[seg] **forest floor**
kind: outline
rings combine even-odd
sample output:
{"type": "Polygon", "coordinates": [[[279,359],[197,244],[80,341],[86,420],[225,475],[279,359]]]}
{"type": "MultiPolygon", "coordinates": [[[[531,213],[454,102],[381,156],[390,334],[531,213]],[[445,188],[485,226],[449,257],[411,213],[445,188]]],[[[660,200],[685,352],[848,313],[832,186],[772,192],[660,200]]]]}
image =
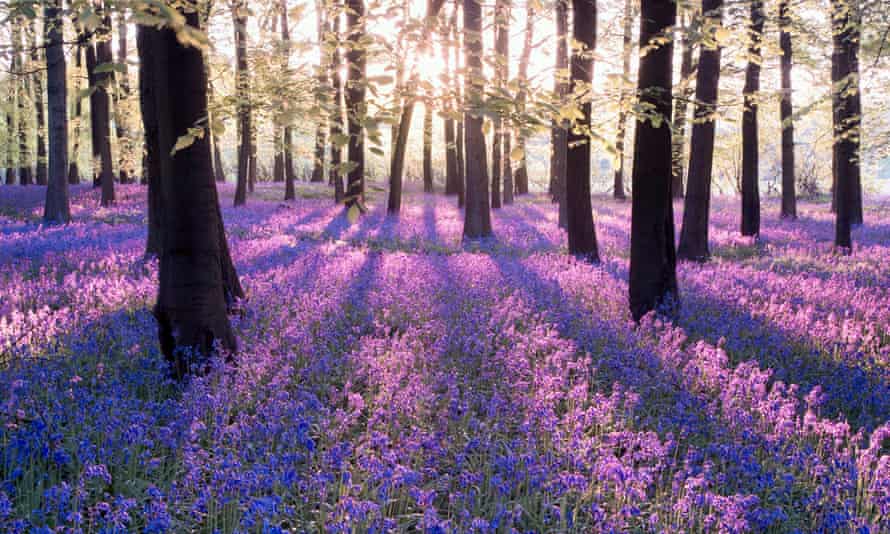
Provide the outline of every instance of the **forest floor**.
{"type": "Polygon", "coordinates": [[[305,198],[285,204],[278,186],[262,186],[246,208],[231,209],[231,186],[222,187],[223,210],[233,257],[249,298],[233,322],[241,345],[234,368],[220,365],[183,386],[168,379],[150,310],[156,292],[157,262],[143,260],[146,231],[145,189],[135,185],[119,187],[117,207],[98,209],[98,193],[85,186],[73,188],[73,224],[61,228],[40,226],[42,188],[2,187],[0,196],[0,531],[27,532],[42,527],[103,531],[304,532],[597,532],[890,531],[890,203],[870,198],[863,227],[855,231],[856,253],[848,258],[832,253],[833,219],[825,204],[802,203],[798,221],[779,221],[776,199],[764,199],[763,232],[758,243],[739,236],[736,200],[715,199],[712,209],[712,262],[678,267],[682,306],[673,324],[652,318],[635,327],[626,308],[630,204],[597,197],[594,204],[603,264],[596,267],[567,258],[554,207],[544,196],[530,196],[493,214],[495,239],[467,245],[461,243],[462,216],[451,197],[410,194],[399,218],[387,217],[378,194],[369,213],[352,225],[322,190],[301,186],[305,198]]]}

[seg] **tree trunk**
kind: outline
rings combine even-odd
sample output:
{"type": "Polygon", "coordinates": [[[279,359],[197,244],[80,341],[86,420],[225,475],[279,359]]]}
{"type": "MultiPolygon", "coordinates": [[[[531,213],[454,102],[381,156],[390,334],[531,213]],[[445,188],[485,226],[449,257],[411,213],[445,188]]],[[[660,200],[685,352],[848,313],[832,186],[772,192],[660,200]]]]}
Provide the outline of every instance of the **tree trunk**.
{"type": "Polygon", "coordinates": [[[348,41],[346,56],[347,76],[345,99],[348,118],[348,132],[349,138],[347,155],[350,169],[347,175],[347,189],[345,199],[347,210],[355,207],[361,211],[364,210],[363,202],[364,196],[364,169],[365,165],[363,124],[366,111],[365,95],[366,71],[366,51],[362,42],[365,35],[364,26],[364,17],[365,13],[364,0],[346,0],[348,41]]]}
{"type": "Polygon", "coordinates": [[[131,183],[131,173],[129,167],[131,154],[132,142],[130,138],[128,113],[125,107],[129,96],[130,90],[127,61],[128,51],[128,26],[125,12],[121,11],[118,15],[118,55],[117,62],[124,70],[117,73],[118,91],[115,103],[116,116],[115,121],[118,144],[118,171],[120,184],[131,183]]]}
{"type": "Polygon", "coordinates": [[[69,185],[76,185],[80,183],[80,174],[78,160],[80,149],[81,126],[82,116],[82,99],[79,94],[81,89],[82,63],[83,49],[82,40],[82,36],[78,35],[78,44],[74,47],[75,67],[73,87],[75,95],[73,119],[73,144],[70,158],[69,158],[68,181],[69,185]]]}
{"type": "Polygon", "coordinates": [[[782,91],[780,105],[780,112],[782,132],[781,140],[782,148],[782,189],[781,218],[797,219],[796,200],[795,157],[792,94],[792,82],[791,77],[793,62],[793,55],[792,40],[790,32],[791,20],[789,14],[788,0],[780,0],[779,5],[780,47],[782,52],[781,65],[781,81],[782,91]]]}
{"type": "Polygon", "coordinates": [[[13,70],[16,74],[18,114],[18,170],[19,184],[24,186],[33,184],[33,174],[31,166],[31,156],[28,141],[28,96],[30,92],[30,85],[25,74],[25,55],[24,51],[26,42],[23,38],[21,28],[25,27],[24,19],[14,25],[12,31],[14,46],[12,53],[13,70]]]}
{"type": "MultiPolygon", "coordinates": [[[[455,107],[455,99],[447,95],[444,102],[445,108],[444,133],[445,143],[446,176],[445,195],[458,195],[460,187],[460,175],[458,167],[456,129],[456,122],[453,116],[456,112],[455,107]]],[[[457,24],[457,5],[456,3],[449,20],[449,25],[442,25],[442,57],[445,65],[443,77],[443,85],[450,90],[457,81],[458,77],[451,64],[451,45],[448,41],[457,24]]]]}
{"type": "Polygon", "coordinates": [[[331,64],[334,100],[330,122],[331,141],[330,146],[331,157],[330,180],[333,184],[335,201],[338,204],[343,202],[344,195],[342,169],[341,171],[343,146],[341,139],[344,130],[343,113],[343,82],[341,72],[340,22],[341,16],[335,4],[333,15],[333,34],[336,42],[333,48],[331,64]]]}
{"type": "Polygon", "coordinates": [[[433,112],[431,99],[427,99],[424,106],[425,110],[423,129],[423,181],[425,193],[433,193],[434,185],[433,180],[432,157],[432,138],[433,134],[432,127],[433,112]]]}
{"type": "MultiPolygon", "coordinates": [[[[696,76],[694,123],[692,128],[690,156],[682,226],[679,245],[677,253],[681,259],[695,261],[705,261],[710,257],[708,240],[709,228],[709,211],[711,190],[717,104],[720,70],[721,47],[702,46],[696,76]]],[[[708,25],[716,30],[722,27],[722,0],[704,0],[702,8],[703,14],[709,21],[708,25]]]]}
{"type": "MultiPolygon", "coordinates": [[[[526,23],[524,33],[524,44],[518,67],[518,74],[520,89],[517,97],[519,114],[524,113],[526,105],[528,90],[528,69],[533,41],[533,23],[535,15],[535,10],[532,3],[528,3],[526,10],[526,23]]],[[[517,148],[521,153],[514,175],[515,194],[524,195],[529,193],[529,183],[526,148],[527,142],[527,135],[523,128],[517,134],[517,148]]]]}
{"type": "MultiPolygon", "coordinates": [[[[98,130],[96,136],[99,142],[98,154],[101,164],[100,178],[101,190],[101,206],[111,206],[115,203],[114,175],[112,155],[110,121],[111,123],[110,104],[110,91],[114,81],[112,70],[94,74],[97,86],[95,93],[99,95],[96,101],[97,105],[95,109],[98,130]]],[[[96,57],[98,65],[110,65],[113,61],[111,42],[108,38],[103,38],[96,43],[96,57]]],[[[106,6],[102,5],[102,11],[106,13],[103,19],[103,34],[110,32],[111,24],[110,16],[105,12],[106,6]]]]}
{"type": "Polygon", "coordinates": [[[742,122],[743,161],[742,166],[742,213],[741,232],[743,236],[758,236],[760,231],[759,166],[758,100],[760,88],[761,53],[761,45],[764,20],[762,0],[750,0],[750,31],[749,60],[746,71],[744,93],[744,108],[742,122]]]}
{"type": "Polygon", "coordinates": [[[457,158],[458,180],[458,208],[464,208],[466,201],[466,174],[465,151],[466,144],[464,130],[464,122],[462,119],[457,121],[456,126],[456,131],[455,142],[457,146],[456,154],[457,158]]]}
{"type": "Polygon", "coordinates": [[[582,95],[580,105],[582,118],[573,124],[567,135],[568,148],[567,153],[566,194],[568,246],[570,255],[598,264],[599,260],[597,243],[592,213],[590,184],[591,164],[591,138],[590,134],[592,85],[594,64],[593,58],[596,48],[597,7],[596,0],[572,0],[573,14],[573,41],[578,44],[573,50],[571,62],[571,78],[573,95],[582,95]]]}
{"type": "Polygon", "coordinates": [[[29,32],[31,36],[31,61],[33,66],[32,70],[37,70],[33,75],[33,85],[34,93],[33,104],[35,109],[36,127],[36,149],[35,180],[38,185],[47,185],[47,174],[46,127],[44,84],[43,79],[44,73],[41,67],[41,56],[40,52],[43,46],[38,44],[37,34],[33,20],[29,24],[29,32]]]}
{"type": "MultiPolygon", "coordinates": [[[[495,80],[499,93],[506,94],[509,71],[509,35],[510,5],[509,0],[496,0],[493,29],[495,40],[495,80]]],[[[498,113],[493,122],[492,160],[491,164],[492,174],[491,205],[495,210],[502,207],[502,194],[501,181],[507,181],[503,173],[504,169],[504,132],[509,121],[509,116],[498,113]]]]}
{"type": "MultiPolygon", "coordinates": [[[[284,125],[282,141],[282,159],[281,164],[283,168],[283,176],[285,183],[285,200],[292,200],[296,198],[295,183],[295,174],[293,166],[292,152],[293,148],[293,129],[288,118],[288,122],[284,125]]],[[[281,24],[281,36],[284,46],[284,54],[285,56],[283,60],[287,79],[291,80],[290,60],[292,48],[287,4],[287,0],[280,0],[281,24]]]]}
{"type": "Polygon", "coordinates": [[[324,182],[325,154],[328,120],[323,111],[327,106],[328,92],[327,67],[326,63],[325,38],[326,12],[323,1],[317,1],[316,5],[318,44],[321,58],[316,77],[317,82],[316,103],[319,110],[319,120],[316,126],[314,161],[311,182],[316,183],[324,182]]]}
{"type": "Polygon", "coordinates": [[[248,8],[245,0],[240,0],[232,6],[233,23],[235,39],[236,65],[236,87],[239,143],[238,154],[238,170],[234,206],[246,205],[247,193],[250,179],[252,148],[251,144],[252,134],[252,116],[249,99],[250,84],[248,71],[247,42],[246,28],[248,20],[248,8]]]}
{"type": "Polygon", "coordinates": [[[481,0],[463,0],[464,36],[464,47],[466,56],[467,72],[465,79],[465,87],[467,106],[464,117],[466,154],[465,170],[466,180],[466,207],[463,234],[465,238],[474,239],[491,236],[492,232],[485,141],[483,130],[483,117],[480,107],[484,96],[484,79],[482,71],[482,59],[483,53],[481,0]]]}
{"type": "MultiPolygon", "coordinates": [[[[568,217],[566,195],[567,152],[568,148],[567,140],[568,130],[571,126],[567,121],[560,119],[553,119],[551,127],[551,142],[549,191],[553,202],[558,203],[558,227],[565,229],[568,225],[568,217]]],[[[569,87],[565,73],[569,71],[568,32],[568,5],[567,0],[557,0],[555,4],[555,17],[557,42],[554,81],[554,90],[557,100],[557,105],[561,107],[566,105],[569,87]]]]}
{"type": "Polygon", "coordinates": [[[631,62],[633,49],[632,42],[632,32],[634,16],[633,0],[625,0],[623,26],[623,36],[622,71],[621,90],[619,99],[619,114],[615,147],[616,147],[617,168],[614,174],[613,185],[613,198],[623,201],[626,197],[624,184],[625,164],[625,144],[627,120],[631,95],[628,89],[631,73],[631,62]]]}
{"type": "Polygon", "coordinates": [[[413,115],[414,105],[413,99],[409,98],[403,109],[398,127],[395,131],[396,137],[392,147],[394,151],[391,157],[390,166],[390,177],[389,192],[387,204],[387,212],[394,215],[400,212],[402,192],[402,181],[408,136],[413,115]]]}
{"type": "Polygon", "coordinates": [[[48,115],[49,131],[49,169],[44,215],[44,221],[48,223],[68,223],[70,219],[67,173],[68,169],[67,76],[63,40],[62,0],[49,0],[44,7],[44,27],[46,47],[48,115]]]}
{"type": "Polygon", "coordinates": [[[154,79],[156,68],[153,63],[157,36],[157,31],[148,27],[139,25],[137,29],[137,47],[139,55],[139,84],[140,108],[143,124],[145,152],[143,178],[148,184],[148,230],[146,246],[146,257],[160,257],[162,253],[162,223],[163,201],[161,187],[161,160],[158,115],[156,104],[157,98],[155,94],[157,83],[154,79]]]}
{"type": "Polygon", "coordinates": [[[672,197],[676,199],[684,198],[684,177],[685,171],[684,166],[686,138],[688,101],[692,95],[693,90],[690,84],[695,69],[693,61],[694,44],[690,34],[692,30],[692,17],[686,18],[686,8],[681,19],[681,25],[683,29],[683,35],[681,43],[681,79],[677,85],[676,106],[673,120],[675,132],[672,140],[673,152],[672,181],[672,197]]]}
{"type": "MultiPolygon", "coordinates": [[[[177,377],[182,377],[191,371],[193,365],[204,365],[200,358],[212,354],[217,342],[226,351],[236,351],[236,340],[227,316],[227,300],[221,243],[226,240],[219,219],[219,206],[212,170],[209,137],[196,138],[191,145],[170,155],[176,139],[207,114],[207,83],[202,50],[181,45],[173,31],[142,28],[145,33],[140,51],[141,61],[151,60],[153,90],[158,117],[164,214],[159,293],[154,312],[159,324],[159,338],[162,350],[177,377]]],[[[190,26],[198,26],[198,13],[182,13],[190,26]]]]}
{"type": "Polygon", "coordinates": [[[857,190],[860,174],[859,166],[861,125],[859,94],[858,54],[859,50],[860,23],[858,9],[843,0],[832,0],[833,49],[832,60],[833,104],[833,120],[834,138],[833,151],[836,216],[835,247],[848,254],[852,251],[851,227],[861,221],[861,204],[857,206],[857,194],[861,195],[861,189],[857,190]]]}
{"type": "Polygon", "coordinates": [[[642,0],[640,40],[641,52],[652,46],[640,59],[638,91],[642,105],[648,107],[662,119],[655,125],[652,120],[638,120],[636,126],[632,180],[631,254],[629,276],[630,311],[637,322],[647,313],[663,306],[676,305],[678,297],[671,188],[672,153],[670,120],[672,103],[673,42],[652,43],[652,39],[661,39],[676,23],[676,3],[657,0],[642,0]]]}

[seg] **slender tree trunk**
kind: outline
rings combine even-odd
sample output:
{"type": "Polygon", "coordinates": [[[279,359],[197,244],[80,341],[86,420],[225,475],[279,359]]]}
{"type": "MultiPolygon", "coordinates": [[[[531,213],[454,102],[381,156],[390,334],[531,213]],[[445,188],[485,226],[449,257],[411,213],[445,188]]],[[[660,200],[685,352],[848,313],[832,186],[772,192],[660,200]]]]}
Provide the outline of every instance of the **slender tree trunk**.
{"type": "Polygon", "coordinates": [[[364,0],[346,0],[347,9],[347,40],[349,44],[346,49],[347,78],[345,96],[346,107],[348,116],[348,158],[350,169],[347,175],[347,189],[345,199],[347,210],[355,207],[361,211],[363,210],[365,157],[364,152],[364,137],[363,124],[366,111],[365,93],[366,71],[366,51],[362,42],[365,35],[364,24],[365,9],[364,0]]]}
{"type": "Polygon", "coordinates": [[[672,103],[673,44],[668,33],[676,22],[676,3],[659,0],[642,0],[640,40],[641,51],[652,45],[656,47],[641,55],[638,84],[641,105],[649,107],[663,119],[656,125],[650,120],[638,120],[636,125],[632,187],[631,254],[629,276],[630,311],[637,322],[648,312],[670,304],[676,305],[678,297],[671,188],[672,147],[670,122],[672,103]],[[654,43],[653,39],[659,40],[667,35],[667,43],[654,43]]]}
{"type": "Polygon", "coordinates": [[[690,84],[695,68],[693,61],[694,44],[690,34],[692,30],[692,17],[686,18],[686,8],[681,19],[681,25],[683,29],[683,35],[681,43],[681,79],[677,85],[676,106],[673,120],[675,132],[672,140],[673,148],[672,187],[672,198],[684,198],[684,177],[685,171],[684,166],[686,139],[688,102],[693,93],[693,89],[690,84]]]}
{"type": "MultiPolygon", "coordinates": [[[[459,191],[459,174],[457,157],[456,122],[453,116],[456,112],[455,107],[455,98],[448,96],[444,100],[445,109],[444,132],[445,144],[446,176],[445,195],[457,195],[459,191]]],[[[455,5],[449,20],[449,25],[442,25],[442,57],[445,65],[443,82],[443,86],[450,89],[457,79],[457,74],[453,72],[451,61],[451,45],[449,41],[451,33],[456,25],[457,6],[455,5]]]]}
{"type": "MultiPolygon", "coordinates": [[[[209,122],[211,126],[210,134],[213,157],[213,169],[215,181],[219,183],[226,183],[226,178],[220,148],[220,141],[216,131],[211,127],[214,123],[215,114],[209,112],[209,122]]],[[[208,64],[208,102],[213,103],[214,88],[208,64]]]]}
{"type": "MultiPolygon", "coordinates": [[[[566,229],[568,225],[568,214],[566,192],[567,156],[568,144],[567,140],[568,130],[571,126],[568,121],[558,118],[552,121],[551,132],[550,177],[549,188],[553,203],[558,203],[558,224],[560,228],[566,229]]],[[[555,16],[557,43],[554,82],[554,93],[557,99],[558,106],[562,107],[568,104],[569,85],[566,74],[569,70],[568,33],[568,0],[557,0],[555,4],[555,16]]]]}
{"type": "Polygon", "coordinates": [[[118,15],[118,54],[117,63],[124,67],[123,71],[117,73],[118,90],[115,105],[116,114],[115,118],[116,134],[118,142],[118,171],[120,184],[131,183],[131,173],[129,169],[132,142],[130,138],[128,117],[125,107],[129,97],[130,89],[127,64],[128,48],[128,30],[126,13],[122,10],[118,15]]]}
{"type": "Polygon", "coordinates": [[[341,16],[335,4],[333,15],[333,34],[336,41],[333,48],[331,65],[334,101],[332,108],[333,112],[330,118],[331,144],[330,148],[331,156],[330,179],[334,187],[334,197],[335,203],[339,204],[343,202],[344,196],[343,179],[341,167],[342,163],[343,144],[341,139],[344,131],[343,108],[343,82],[341,72],[341,47],[340,22],[341,16]]]}
{"type": "Polygon", "coordinates": [[[632,33],[634,15],[633,0],[625,0],[623,26],[622,81],[619,104],[619,114],[616,141],[615,145],[616,149],[617,168],[614,174],[613,185],[613,198],[623,201],[626,197],[624,182],[625,168],[625,142],[629,103],[631,96],[628,87],[630,83],[632,54],[633,50],[632,33]]]}
{"type": "MultiPolygon", "coordinates": [[[[236,340],[227,316],[227,290],[225,285],[224,252],[225,235],[219,219],[219,205],[212,171],[210,143],[207,136],[195,140],[193,144],[170,155],[177,138],[207,114],[207,81],[202,50],[181,45],[173,31],[142,28],[145,33],[140,49],[141,61],[151,60],[155,105],[158,116],[164,213],[159,292],[154,312],[159,324],[159,338],[163,354],[170,361],[176,376],[181,377],[190,372],[192,365],[204,365],[200,358],[214,352],[216,342],[226,351],[237,350],[236,340]]],[[[189,26],[198,26],[198,12],[182,13],[189,26]]]]}
{"type": "Polygon", "coordinates": [[[393,152],[390,163],[390,176],[389,193],[387,205],[387,212],[394,215],[400,212],[402,192],[402,179],[404,171],[405,154],[407,145],[407,140],[410,130],[410,124],[412,120],[414,107],[412,98],[406,103],[400,117],[400,122],[396,130],[396,137],[393,144],[393,152]]]}
{"type": "Polygon", "coordinates": [[[744,107],[742,123],[743,156],[742,171],[742,213],[741,232],[743,236],[758,236],[760,231],[759,166],[758,100],[760,88],[761,52],[761,45],[764,22],[763,5],[762,0],[750,0],[750,29],[749,62],[746,70],[744,94],[744,107]]]}
{"type": "Polygon", "coordinates": [[[80,149],[81,126],[82,116],[82,99],[79,94],[81,88],[83,45],[79,35],[78,42],[74,49],[75,61],[74,78],[73,87],[75,95],[73,119],[73,144],[71,154],[69,161],[68,178],[69,185],[76,185],[80,183],[80,174],[78,160],[80,149]]]}
{"type": "Polygon", "coordinates": [[[24,51],[26,42],[22,35],[22,28],[27,26],[22,19],[19,23],[14,23],[12,34],[15,48],[12,50],[15,76],[16,76],[18,113],[18,170],[19,184],[25,186],[33,184],[33,174],[31,166],[31,155],[28,143],[28,96],[30,92],[30,85],[26,74],[25,57],[24,51]]]}
{"type": "MultiPolygon", "coordinates": [[[[466,201],[466,147],[465,124],[463,116],[456,121],[456,133],[455,138],[458,175],[458,208],[465,208],[466,201]]],[[[455,59],[455,73],[465,73],[462,55],[464,41],[463,32],[458,26],[456,19],[452,28],[456,45],[454,49],[455,59]]],[[[464,110],[467,103],[462,89],[466,78],[465,74],[458,74],[455,79],[456,102],[458,110],[464,110]]],[[[464,0],[455,0],[455,12],[461,6],[464,0]]]]}
{"type": "MultiPolygon", "coordinates": [[[[533,42],[533,34],[535,11],[533,4],[528,2],[526,12],[526,22],[524,34],[524,44],[519,63],[518,74],[520,89],[517,97],[519,113],[523,113],[525,110],[528,91],[528,68],[533,42]]],[[[527,142],[527,136],[525,130],[521,129],[517,134],[517,148],[521,153],[514,176],[515,192],[519,195],[529,194],[529,183],[526,148],[527,142]]]]}
{"type": "Polygon", "coordinates": [[[860,32],[858,7],[845,0],[832,0],[833,51],[832,60],[833,103],[833,124],[834,132],[833,159],[836,207],[835,247],[848,254],[852,251],[851,227],[861,221],[856,217],[861,215],[861,204],[857,207],[857,184],[860,179],[859,159],[860,155],[861,111],[858,93],[859,89],[858,57],[860,32]]]}
{"type": "Polygon", "coordinates": [[[49,170],[44,215],[44,221],[48,223],[66,223],[70,221],[70,215],[67,174],[68,168],[67,80],[65,56],[63,48],[63,31],[62,0],[48,0],[44,7],[44,26],[46,49],[48,114],[49,130],[49,170]]]}
{"type": "MultiPolygon", "coordinates": [[[[324,5],[324,1],[318,1],[316,10],[317,20],[318,42],[322,59],[316,75],[317,85],[317,105],[319,110],[324,110],[328,104],[328,87],[325,42],[325,29],[326,21],[324,5]]],[[[316,183],[324,182],[325,156],[325,150],[327,134],[328,120],[324,113],[320,113],[318,122],[316,126],[314,160],[311,182],[316,183]]]]}
{"type": "MultiPolygon", "coordinates": [[[[95,111],[97,118],[96,122],[98,127],[97,138],[100,144],[97,152],[101,163],[100,179],[101,189],[101,206],[111,206],[115,203],[114,175],[111,144],[111,136],[110,91],[114,81],[113,70],[94,74],[97,85],[95,93],[99,94],[95,111]]],[[[102,10],[104,14],[103,21],[103,34],[96,44],[96,57],[98,65],[110,65],[113,61],[111,42],[107,35],[110,31],[111,25],[111,20],[103,3],[102,10]]]]}
{"type": "Polygon", "coordinates": [[[33,20],[29,24],[29,32],[31,36],[31,56],[32,70],[36,71],[33,75],[33,104],[35,109],[36,127],[36,149],[35,180],[38,185],[47,185],[47,174],[46,127],[44,84],[43,80],[44,72],[41,63],[41,53],[42,45],[38,44],[37,34],[33,20]]]}
{"type": "MultiPolygon", "coordinates": [[[[295,183],[295,171],[293,165],[293,128],[289,120],[283,130],[283,157],[282,162],[284,174],[285,186],[285,200],[291,200],[296,198],[295,183]]],[[[281,22],[281,35],[284,45],[285,57],[284,59],[286,76],[291,80],[290,59],[292,49],[287,6],[287,0],[280,0],[281,22]]]]}
{"type": "Polygon", "coordinates": [[[246,205],[247,193],[250,179],[252,148],[252,116],[249,98],[250,83],[248,71],[247,44],[246,28],[248,20],[248,8],[245,0],[238,0],[232,8],[236,55],[236,85],[239,145],[238,152],[238,170],[234,206],[246,205]]]}
{"type": "MultiPolygon", "coordinates": [[[[710,256],[708,243],[709,215],[716,120],[716,111],[720,72],[721,47],[702,46],[696,76],[696,87],[694,119],[691,137],[690,159],[680,240],[677,254],[681,259],[695,261],[706,261],[710,256]]],[[[709,21],[708,26],[716,30],[722,27],[722,0],[704,0],[702,8],[704,17],[709,21]]]]}
{"type": "Polygon", "coordinates": [[[792,94],[792,82],[791,77],[793,62],[793,53],[792,40],[790,32],[791,20],[789,14],[788,0],[780,0],[779,5],[780,47],[782,51],[781,66],[781,80],[782,92],[780,104],[780,112],[782,132],[781,140],[782,146],[782,189],[781,218],[797,219],[796,200],[795,157],[792,94]]]}
{"type": "MultiPolygon", "coordinates": [[[[509,57],[509,33],[510,5],[509,0],[496,0],[493,29],[495,37],[495,79],[499,92],[504,94],[507,90],[509,57]]],[[[501,182],[507,180],[503,177],[504,163],[504,152],[503,140],[505,128],[505,123],[509,125],[509,118],[498,113],[493,122],[492,160],[491,165],[492,172],[491,207],[495,209],[502,208],[502,195],[501,182]]]]}
{"type": "Polygon", "coordinates": [[[591,162],[591,139],[590,134],[592,85],[594,64],[593,58],[596,48],[597,7],[596,0],[572,0],[573,12],[573,41],[579,45],[573,50],[571,62],[571,78],[574,96],[582,95],[580,105],[582,118],[573,124],[568,134],[566,189],[568,248],[571,255],[596,263],[600,262],[592,213],[590,184],[591,162]]]}
{"type": "Polygon", "coordinates": [[[423,131],[423,181],[425,193],[433,193],[434,185],[433,180],[432,157],[432,138],[433,134],[432,127],[433,112],[431,99],[427,99],[425,103],[423,131]]]}

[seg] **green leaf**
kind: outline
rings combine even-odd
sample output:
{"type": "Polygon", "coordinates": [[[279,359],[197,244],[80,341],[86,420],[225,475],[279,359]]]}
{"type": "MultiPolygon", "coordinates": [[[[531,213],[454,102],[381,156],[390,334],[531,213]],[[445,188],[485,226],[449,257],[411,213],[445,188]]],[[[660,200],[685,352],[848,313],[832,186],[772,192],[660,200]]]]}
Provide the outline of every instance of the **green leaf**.
{"type": "Polygon", "coordinates": [[[350,225],[355,223],[358,219],[360,215],[360,210],[358,204],[354,203],[348,209],[346,215],[348,221],[350,225]]]}

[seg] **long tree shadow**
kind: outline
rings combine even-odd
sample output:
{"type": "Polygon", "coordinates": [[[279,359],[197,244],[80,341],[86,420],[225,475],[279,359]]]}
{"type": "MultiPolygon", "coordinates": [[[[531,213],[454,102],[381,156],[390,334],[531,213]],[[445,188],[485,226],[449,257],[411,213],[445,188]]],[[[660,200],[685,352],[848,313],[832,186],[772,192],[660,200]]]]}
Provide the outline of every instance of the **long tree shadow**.
{"type": "Polygon", "coordinates": [[[688,279],[681,290],[681,311],[676,323],[685,329],[691,339],[702,339],[714,345],[722,345],[734,363],[754,359],[762,367],[774,370],[773,380],[798,384],[805,392],[819,385],[827,396],[824,415],[848,420],[853,427],[871,429],[887,421],[890,416],[890,382],[887,371],[879,369],[871,370],[843,361],[840,347],[832,354],[820,349],[817,342],[807,335],[793,332],[764,318],[755,316],[751,311],[734,303],[716,298],[703,287],[688,279]]]}

